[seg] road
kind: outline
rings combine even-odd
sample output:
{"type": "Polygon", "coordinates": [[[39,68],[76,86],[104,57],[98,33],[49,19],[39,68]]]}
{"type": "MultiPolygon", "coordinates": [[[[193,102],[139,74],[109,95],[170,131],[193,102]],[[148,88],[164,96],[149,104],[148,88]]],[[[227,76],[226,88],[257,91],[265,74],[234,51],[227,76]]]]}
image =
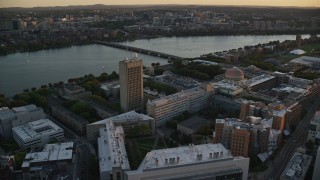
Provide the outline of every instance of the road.
{"type": "Polygon", "coordinates": [[[317,97],[314,102],[308,110],[307,114],[305,116],[299,124],[294,132],[291,137],[290,140],[285,143],[281,151],[277,156],[274,162],[270,168],[264,173],[264,179],[275,180],[280,179],[280,175],[284,170],[287,164],[296,150],[296,148],[300,147],[304,145],[308,135],[308,130],[307,128],[314,114],[314,113],[318,108],[320,104],[320,97],[317,97]]]}
{"type": "Polygon", "coordinates": [[[79,155],[79,160],[77,165],[78,165],[79,172],[78,177],[81,177],[81,180],[89,180],[90,168],[89,170],[91,163],[91,156],[90,151],[86,145],[85,144],[82,144],[78,145],[78,150],[80,157],[79,155]]]}

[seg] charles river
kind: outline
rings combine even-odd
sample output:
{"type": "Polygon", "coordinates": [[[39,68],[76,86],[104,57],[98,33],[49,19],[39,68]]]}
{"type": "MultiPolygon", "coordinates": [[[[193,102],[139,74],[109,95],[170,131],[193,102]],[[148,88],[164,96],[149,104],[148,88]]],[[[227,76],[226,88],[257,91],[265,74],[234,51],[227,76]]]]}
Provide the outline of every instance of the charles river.
{"type": "MultiPolygon", "coordinates": [[[[27,53],[20,53],[4,56],[0,56],[0,93],[10,96],[22,92],[23,89],[35,87],[39,88],[42,85],[62,81],[66,81],[70,78],[80,77],[89,74],[99,75],[104,72],[110,73],[114,71],[118,72],[118,62],[123,59],[132,57],[130,52],[101,45],[94,45],[76,46],[67,48],[51,50],[45,50],[27,53]]],[[[196,37],[181,37],[159,38],[148,40],[139,40],[123,43],[124,44],[183,57],[198,57],[202,54],[226,50],[242,47],[246,45],[255,45],[261,43],[278,40],[281,42],[285,40],[294,40],[296,35],[274,35],[262,36],[218,36],[196,37]]],[[[165,59],[139,54],[139,58],[143,59],[145,66],[150,66],[151,63],[158,62],[165,65],[168,61],[165,59]]],[[[308,35],[303,35],[303,38],[308,38],[308,35]]]]}

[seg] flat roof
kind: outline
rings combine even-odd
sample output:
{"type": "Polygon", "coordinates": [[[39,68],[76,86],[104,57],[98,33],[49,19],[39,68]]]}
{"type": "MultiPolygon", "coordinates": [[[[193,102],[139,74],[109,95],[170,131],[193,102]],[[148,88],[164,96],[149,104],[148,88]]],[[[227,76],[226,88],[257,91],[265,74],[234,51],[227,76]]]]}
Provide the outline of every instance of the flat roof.
{"type": "Polygon", "coordinates": [[[223,81],[215,82],[217,83],[212,83],[213,86],[220,88],[228,89],[229,91],[229,89],[234,91],[239,89],[243,89],[242,88],[237,82],[233,81],[221,80],[223,81]]]}
{"type": "Polygon", "coordinates": [[[64,88],[69,90],[72,91],[81,90],[85,91],[86,90],[82,87],[78,85],[74,84],[73,84],[67,83],[69,84],[65,84],[64,88]]]}
{"type": "Polygon", "coordinates": [[[88,120],[87,120],[81,116],[71,111],[63,106],[52,106],[54,107],[60,111],[71,117],[75,120],[80,123],[88,123],[88,120]]]}
{"type": "Polygon", "coordinates": [[[173,101],[177,101],[175,100],[180,99],[186,98],[194,94],[202,93],[203,92],[207,92],[204,89],[199,86],[196,87],[179,92],[174,94],[159,98],[155,99],[151,101],[148,101],[148,103],[156,106],[160,106],[164,105],[173,101]]]}
{"type": "Polygon", "coordinates": [[[285,169],[282,174],[282,176],[288,178],[292,179],[296,179],[303,178],[305,175],[308,169],[312,159],[312,156],[306,155],[296,152],[288,163],[285,169]]]}
{"type": "Polygon", "coordinates": [[[64,130],[50,120],[48,119],[39,119],[41,120],[33,121],[21,126],[19,126],[12,128],[12,130],[18,137],[24,141],[31,139],[35,137],[40,137],[46,135],[54,134],[54,133],[59,131],[60,132],[64,130]]]}
{"type": "Polygon", "coordinates": [[[94,108],[98,108],[103,110],[111,114],[118,114],[118,112],[114,110],[113,109],[106,106],[94,100],[82,100],[84,101],[90,105],[94,108]]]}
{"type": "Polygon", "coordinates": [[[25,158],[23,162],[22,167],[29,167],[31,163],[38,162],[58,161],[61,160],[68,160],[72,159],[73,149],[74,143],[72,142],[68,142],[66,143],[50,144],[46,144],[42,152],[38,152],[30,153],[26,154],[25,158]]]}
{"type": "Polygon", "coordinates": [[[98,139],[98,146],[99,164],[100,172],[108,171],[112,170],[113,167],[120,167],[125,170],[129,170],[131,168],[130,167],[125,147],[124,138],[124,132],[122,126],[114,126],[113,122],[111,121],[110,121],[106,123],[106,128],[100,128],[100,136],[98,139]]]}
{"type": "Polygon", "coordinates": [[[272,112],[274,116],[282,117],[286,114],[287,110],[288,109],[285,109],[281,110],[273,110],[272,112]]]}
{"type": "Polygon", "coordinates": [[[176,166],[183,165],[213,161],[233,158],[229,150],[226,149],[222,144],[218,143],[219,144],[212,144],[192,145],[181,147],[153,150],[146,155],[138,170],[143,170],[159,168],[176,166]]]}
{"type": "Polygon", "coordinates": [[[18,107],[12,108],[12,111],[15,113],[25,113],[35,111],[40,109],[33,104],[31,104],[29,105],[18,107]]]}
{"type": "Polygon", "coordinates": [[[211,121],[210,121],[198,116],[193,116],[188,119],[178,123],[179,125],[189,128],[193,130],[196,130],[205,125],[207,125],[211,123],[211,121]]]}
{"type": "Polygon", "coordinates": [[[253,86],[269,80],[275,78],[275,76],[268,75],[266,74],[262,74],[264,75],[257,76],[250,79],[246,81],[246,84],[250,87],[252,87],[253,86]]]}
{"type": "Polygon", "coordinates": [[[302,56],[291,60],[290,62],[293,63],[301,64],[303,65],[312,66],[313,63],[320,63],[320,58],[307,56],[302,56]]]}
{"type": "Polygon", "coordinates": [[[302,94],[305,94],[309,92],[309,90],[307,89],[294,86],[287,84],[283,84],[281,85],[279,87],[273,88],[271,89],[275,90],[284,91],[289,93],[294,92],[302,94]]]}
{"type": "Polygon", "coordinates": [[[144,114],[140,114],[134,111],[130,111],[128,112],[111,117],[103,120],[92,123],[91,125],[100,124],[105,124],[109,121],[118,122],[128,122],[133,121],[133,122],[138,120],[142,121],[146,121],[154,119],[153,118],[144,114]]]}

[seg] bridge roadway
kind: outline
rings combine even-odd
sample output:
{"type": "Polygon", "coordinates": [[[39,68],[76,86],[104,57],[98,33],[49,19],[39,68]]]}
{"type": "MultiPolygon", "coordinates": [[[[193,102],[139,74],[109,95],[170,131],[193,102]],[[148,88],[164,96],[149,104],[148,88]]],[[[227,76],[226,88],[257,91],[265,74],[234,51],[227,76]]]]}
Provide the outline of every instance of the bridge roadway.
{"type": "Polygon", "coordinates": [[[140,48],[129,46],[121,44],[111,42],[101,41],[95,41],[96,44],[99,44],[109,46],[115,48],[127,50],[132,51],[138,53],[140,53],[153,56],[158,57],[164,58],[172,60],[181,60],[185,58],[181,57],[164,53],[154,51],[140,48]]]}

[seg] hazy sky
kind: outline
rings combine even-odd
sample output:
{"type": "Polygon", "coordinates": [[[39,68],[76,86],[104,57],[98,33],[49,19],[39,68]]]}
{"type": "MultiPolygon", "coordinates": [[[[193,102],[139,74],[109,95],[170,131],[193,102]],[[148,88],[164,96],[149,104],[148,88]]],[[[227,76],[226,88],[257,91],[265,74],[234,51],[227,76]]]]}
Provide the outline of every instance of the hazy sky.
{"type": "Polygon", "coordinates": [[[263,5],[270,6],[307,6],[320,7],[320,0],[0,0],[0,7],[25,7],[48,6],[56,6],[79,5],[88,5],[97,4],[116,5],[139,4],[197,4],[220,5],[256,5],[265,6],[263,5]]]}

